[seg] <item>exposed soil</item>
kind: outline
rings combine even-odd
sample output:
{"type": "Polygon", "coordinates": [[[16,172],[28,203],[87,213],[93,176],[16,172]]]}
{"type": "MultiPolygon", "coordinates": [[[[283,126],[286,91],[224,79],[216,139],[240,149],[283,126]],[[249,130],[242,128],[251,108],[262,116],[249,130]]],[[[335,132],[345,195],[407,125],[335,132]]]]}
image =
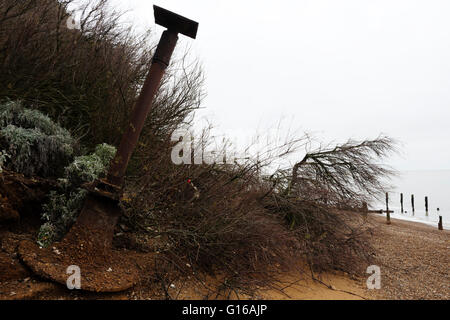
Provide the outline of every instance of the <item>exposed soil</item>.
{"type": "Polygon", "coordinates": [[[55,187],[55,181],[37,177],[29,178],[17,173],[7,170],[3,170],[0,174],[0,223],[15,222],[20,220],[21,215],[31,215],[34,213],[39,213],[41,204],[47,196],[49,190],[55,187]]]}
{"type": "Polygon", "coordinates": [[[22,241],[19,245],[18,252],[21,260],[39,276],[50,279],[62,284],[66,284],[68,273],[69,266],[75,266],[80,271],[81,281],[81,287],[85,290],[97,292],[116,292],[125,290],[137,283],[137,269],[134,255],[125,250],[119,252],[112,249],[112,241],[117,220],[121,213],[119,206],[114,201],[90,195],[86,198],[84,207],[75,224],[61,242],[54,243],[50,248],[39,248],[33,241],[22,241]]]}

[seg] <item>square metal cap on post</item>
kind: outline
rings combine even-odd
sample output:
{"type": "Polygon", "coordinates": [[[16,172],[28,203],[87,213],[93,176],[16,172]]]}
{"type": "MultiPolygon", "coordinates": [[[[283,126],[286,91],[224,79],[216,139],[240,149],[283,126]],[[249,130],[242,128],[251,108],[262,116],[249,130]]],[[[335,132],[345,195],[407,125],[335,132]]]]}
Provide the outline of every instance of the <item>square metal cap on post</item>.
{"type": "Polygon", "coordinates": [[[155,23],[167,28],[169,30],[173,32],[180,33],[194,39],[195,40],[198,28],[198,22],[189,19],[165,9],[155,5],[153,5],[154,11],[155,23]]]}

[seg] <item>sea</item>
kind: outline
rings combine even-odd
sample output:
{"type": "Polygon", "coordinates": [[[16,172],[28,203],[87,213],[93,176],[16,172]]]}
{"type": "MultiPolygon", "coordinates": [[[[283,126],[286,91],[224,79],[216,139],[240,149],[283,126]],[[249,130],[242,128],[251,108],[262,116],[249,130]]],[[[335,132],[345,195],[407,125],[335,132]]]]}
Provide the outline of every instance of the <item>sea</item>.
{"type": "MultiPolygon", "coordinates": [[[[389,209],[395,212],[390,214],[392,218],[419,222],[437,227],[440,215],[442,216],[444,229],[450,229],[450,170],[417,170],[413,171],[400,171],[397,177],[393,178],[389,183],[392,187],[389,190],[389,209]],[[401,213],[400,196],[403,192],[404,213],[401,213]],[[411,195],[414,195],[415,208],[415,212],[412,212],[411,195]],[[425,209],[425,197],[428,197],[428,215],[425,209]]],[[[385,197],[382,196],[380,200],[375,200],[370,204],[370,208],[375,210],[386,209],[385,197]]]]}

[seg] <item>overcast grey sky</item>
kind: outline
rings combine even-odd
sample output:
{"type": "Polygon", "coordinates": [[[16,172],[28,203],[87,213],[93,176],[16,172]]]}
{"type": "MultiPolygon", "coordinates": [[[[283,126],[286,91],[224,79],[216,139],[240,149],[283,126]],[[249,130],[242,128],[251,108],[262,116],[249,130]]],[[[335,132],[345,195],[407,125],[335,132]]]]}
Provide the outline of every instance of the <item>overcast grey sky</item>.
{"type": "MultiPolygon", "coordinates": [[[[203,104],[204,110],[198,113],[199,117],[206,117],[230,138],[251,136],[265,127],[272,126],[282,118],[293,128],[312,132],[325,141],[342,141],[348,138],[362,139],[375,137],[382,132],[403,142],[403,155],[392,159],[391,164],[399,170],[432,169],[450,169],[450,0],[312,0],[279,1],[257,0],[133,0],[125,1],[113,0],[122,8],[131,9],[133,22],[139,25],[154,27],[152,5],[155,4],[200,22],[197,40],[184,38],[181,45],[191,43],[194,54],[201,60],[205,71],[207,96],[203,104]]],[[[160,27],[156,27],[158,35],[164,30],[160,27]]]]}

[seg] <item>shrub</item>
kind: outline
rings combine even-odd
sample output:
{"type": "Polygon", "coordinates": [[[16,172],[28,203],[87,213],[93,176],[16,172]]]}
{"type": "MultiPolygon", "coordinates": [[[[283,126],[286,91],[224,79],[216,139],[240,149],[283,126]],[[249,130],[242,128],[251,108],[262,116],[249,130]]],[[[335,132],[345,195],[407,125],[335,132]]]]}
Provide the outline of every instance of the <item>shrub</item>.
{"type": "Polygon", "coordinates": [[[96,146],[95,151],[93,154],[76,157],[74,161],[70,165],[65,168],[65,178],[71,186],[79,186],[84,183],[93,181],[101,175],[105,170],[111,160],[114,156],[116,151],[115,147],[104,143],[96,146]]]}
{"type": "MultiPolygon", "coordinates": [[[[277,287],[277,277],[281,271],[297,270],[301,263],[307,262],[313,271],[339,269],[351,273],[359,272],[361,267],[371,258],[372,249],[367,240],[369,233],[364,223],[364,217],[336,210],[335,203],[320,201],[319,187],[308,193],[298,187],[305,182],[299,181],[295,189],[291,188],[292,168],[270,170],[270,164],[281,155],[291,155],[308,140],[307,136],[281,145],[270,146],[271,154],[263,155],[257,160],[250,157],[234,164],[173,165],[170,156],[173,144],[167,143],[166,148],[158,149],[143,164],[142,174],[129,180],[126,192],[133,195],[131,202],[126,204],[126,214],[121,220],[134,230],[140,247],[159,252],[157,266],[166,266],[158,274],[165,284],[171,282],[170,276],[182,274],[204,281],[200,276],[206,274],[219,277],[220,285],[217,289],[251,294],[254,288],[277,287]],[[261,173],[270,171],[270,176],[261,173]]],[[[372,177],[378,179],[390,172],[375,170],[372,177]]],[[[360,157],[367,160],[367,168],[376,162],[367,154],[360,157]]],[[[332,196],[337,196],[335,190],[331,190],[332,196]]]]}
{"type": "Polygon", "coordinates": [[[49,201],[43,207],[42,217],[46,222],[41,226],[37,241],[40,246],[45,247],[54,241],[61,239],[76,220],[84,202],[87,191],[80,186],[84,183],[92,182],[105,172],[116,151],[115,147],[105,144],[96,146],[94,154],[76,157],[74,161],[65,168],[64,178],[60,180],[61,192],[52,191],[49,195],[49,201]]]}
{"type": "Polygon", "coordinates": [[[62,168],[72,159],[74,152],[75,140],[71,137],[70,133],[53,122],[50,118],[38,111],[24,108],[19,102],[9,101],[0,105],[0,143],[3,149],[11,156],[5,167],[27,175],[39,175],[45,177],[56,177],[62,173],[62,168]]]}
{"type": "Polygon", "coordinates": [[[131,227],[141,248],[158,251],[156,266],[168,266],[169,271],[154,270],[155,274],[160,273],[165,283],[169,283],[174,274],[195,277],[200,281],[205,274],[219,277],[220,283],[217,289],[226,291],[238,289],[250,294],[257,286],[263,287],[272,284],[278,273],[295,268],[300,261],[299,243],[286,226],[282,217],[272,213],[261,205],[259,199],[269,190],[259,175],[259,167],[251,160],[239,164],[187,165],[174,165],[171,160],[171,150],[173,145],[168,141],[164,148],[157,149],[144,161],[141,175],[129,180],[125,191],[132,196],[130,202],[126,204],[126,213],[121,222],[131,227]]]}
{"type": "Polygon", "coordinates": [[[43,206],[42,218],[48,221],[41,226],[38,236],[38,244],[44,248],[54,241],[60,239],[74,223],[82,207],[87,191],[81,188],[78,188],[73,191],[60,194],[54,191],[50,192],[49,197],[49,202],[43,206]]]}

